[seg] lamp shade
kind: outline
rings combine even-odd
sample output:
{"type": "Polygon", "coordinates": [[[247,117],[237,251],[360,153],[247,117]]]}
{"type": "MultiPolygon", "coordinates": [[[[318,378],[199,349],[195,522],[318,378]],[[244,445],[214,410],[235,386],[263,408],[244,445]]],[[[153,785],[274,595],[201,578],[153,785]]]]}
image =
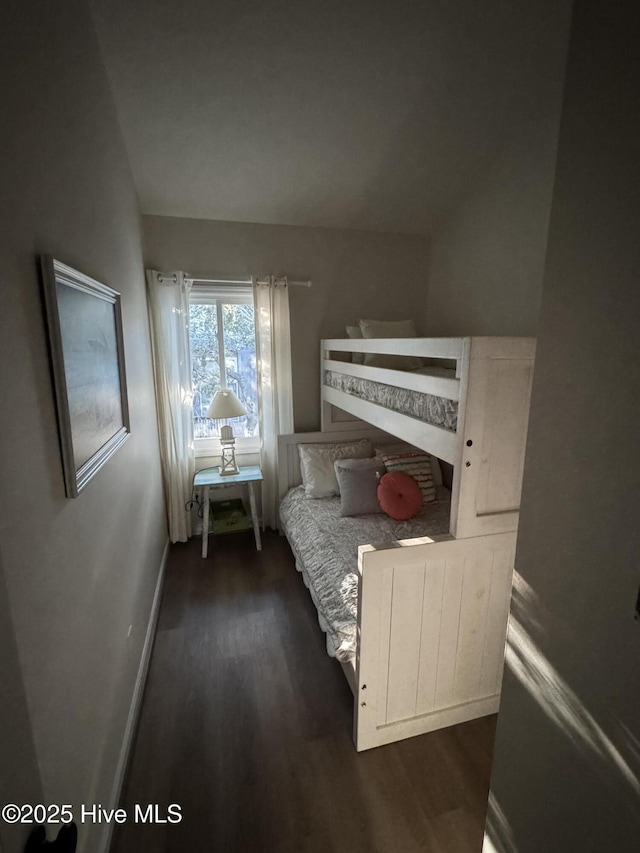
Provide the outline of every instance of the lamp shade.
{"type": "Polygon", "coordinates": [[[222,389],[215,394],[206,413],[206,418],[219,419],[225,419],[239,417],[247,414],[247,410],[237,397],[234,392],[228,389],[222,389]]]}

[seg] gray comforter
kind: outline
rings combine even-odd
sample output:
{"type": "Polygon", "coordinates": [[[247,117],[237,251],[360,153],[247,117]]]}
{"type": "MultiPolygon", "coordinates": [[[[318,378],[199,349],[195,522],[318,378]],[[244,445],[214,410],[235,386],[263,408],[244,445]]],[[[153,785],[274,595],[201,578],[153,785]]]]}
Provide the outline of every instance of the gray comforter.
{"type": "Polygon", "coordinates": [[[427,505],[417,517],[405,522],[397,522],[384,514],[375,514],[349,518],[340,517],[340,498],[307,499],[301,486],[290,490],[281,503],[280,512],[281,523],[294,553],[297,569],[301,572],[318,611],[320,625],[327,635],[327,652],[342,661],[347,661],[354,657],[356,646],[357,594],[358,581],[357,576],[358,545],[449,533],[450,501],[446,500],[427,505]]]}

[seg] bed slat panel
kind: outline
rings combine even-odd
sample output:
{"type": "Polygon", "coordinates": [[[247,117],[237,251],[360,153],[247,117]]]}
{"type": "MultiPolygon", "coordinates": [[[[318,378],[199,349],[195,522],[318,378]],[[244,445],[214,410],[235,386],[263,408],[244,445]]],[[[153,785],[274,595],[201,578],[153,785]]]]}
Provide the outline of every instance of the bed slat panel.
{"type": "Polygon", "coordinates": [[[392,626],[392,607],[393,591],[394,569],[389,567],[383,571],[380,604],[380,612],[379,616],[380,622],[379,653],[377,688],[377,718],[378,725],[382,725],[386,722],[387,710],[388,685],[390,666],[390,642],[392,626]]]}
{"type": "Polygon", "coordinates": [[[294,445],[288,445],[287,448],[288,458],[287,462],[289,474],[289,480],[287,492],[291,488],[301,483],[300,463],[299,460],[298,447],[294,445]]]}
{"type": "Polygon", "coordinates": [[[381,702],[384,715],[386,707],[386,683],[379,681],[381,662],[385,658],[384,647],[381,641],[385,616],[390,621],[390,597],[383,608],[383,590],[386,577],[393,569],[370,573],[366,579],[362,574],[362,553],[359,557],[360,570],[358,604],[358,629],[360,634],[366,634],[372,640],[360,649],[356,663],[357,688],[354,699],[354,741],[367,745],[362,747],[375,746],[375,735],[380,714],[377,703],[381,702]]]}
{"type": "Polygon", "coordinates": [[[435,698],[443,609],[443,600],[445,569],[445,561],[441,559],[427,564],[425,568],[425,578],[420,645],[420,656],[416,710],[416,715],[424,714],[435,709],[435,698]]]}
{"type": "Polygon", "coordinates": [[[446,561],[443,595],[443,611],[441,629],[434,708],[438,709],[452,704],[459,629],[459,619],[464,569],[464,559],[458,558],[446,561]]]}
{"type": "Polygon", "coordinates": [[[400,570],[394,570],[390,644],[386,723],[415,716],[420,657],[420,639],[423,613],[423,603],[425,579],[425,565],[413,565],[400,570]]]}
{"type": "Polygon", "coordinates": [[[513,565],[513,553],[508,549],[501,549],[494,552],[494,559],[485,644],[483,654],[480,684],[480,695],[488,695],[500,691],[503,673],[506,633],[512,585],[513,565]]]}
{"type": "Polygon", "coordinates": [[[493,565],[493,554],[476,556],[465,559],[460,615],[457,658],[454,678],[453,693],[454,701],[466,701],[470,698],[479,698],[482,662],[486,633],[487,614],[490,594],[493,565]]]}

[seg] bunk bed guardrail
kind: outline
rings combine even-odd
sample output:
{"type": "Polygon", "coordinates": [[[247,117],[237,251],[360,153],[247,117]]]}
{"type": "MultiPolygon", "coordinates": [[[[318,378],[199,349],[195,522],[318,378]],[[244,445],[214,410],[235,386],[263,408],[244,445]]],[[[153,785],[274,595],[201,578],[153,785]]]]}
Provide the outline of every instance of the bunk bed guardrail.
{"type": "Polygon", "coordinates": [[[398,437],[454,466],[451,533],[458,537],[507,532],[517,527],[535,349],[535,338],[493,337],[355,340],[328,339],[321,342],[321,376],[322,432],[362,430],[363,422],[398,437]],[[372,385],[354,389],[333,386],[326,381],[329,374],[424,395],[429,411],[433,401],[456,407],[452,428],[387,406],[367,396],[372,385]],[[372,353],[428,359],[431,363],[419,372],[393,369],[344,361],[334,358],[335,354],[372,353]],[[449,372],[442,369],[442,363],[451,365],[449,372]]]}

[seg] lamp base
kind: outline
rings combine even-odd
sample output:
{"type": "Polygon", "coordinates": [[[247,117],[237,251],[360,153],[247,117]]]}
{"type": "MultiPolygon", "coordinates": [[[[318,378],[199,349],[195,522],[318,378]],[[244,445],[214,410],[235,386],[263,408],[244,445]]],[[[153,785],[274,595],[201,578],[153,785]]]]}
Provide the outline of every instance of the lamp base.
{"type": "Polygon", "coordinates": [[[228,469],[230,468],[223,469],[222,466],[219,466],[219,475],[221,476],[234,475],[241,473],[237,467],[233,469],[228,469]]]}
{"type": "Polygon", "coordinates": [[[228,444],[223,443],[221,455],[221,464],[219,468],[219,472],[221,476],[233,475],[237,475],[239,471],[235,458],[234,445],[233,441],[228,444]]]}

